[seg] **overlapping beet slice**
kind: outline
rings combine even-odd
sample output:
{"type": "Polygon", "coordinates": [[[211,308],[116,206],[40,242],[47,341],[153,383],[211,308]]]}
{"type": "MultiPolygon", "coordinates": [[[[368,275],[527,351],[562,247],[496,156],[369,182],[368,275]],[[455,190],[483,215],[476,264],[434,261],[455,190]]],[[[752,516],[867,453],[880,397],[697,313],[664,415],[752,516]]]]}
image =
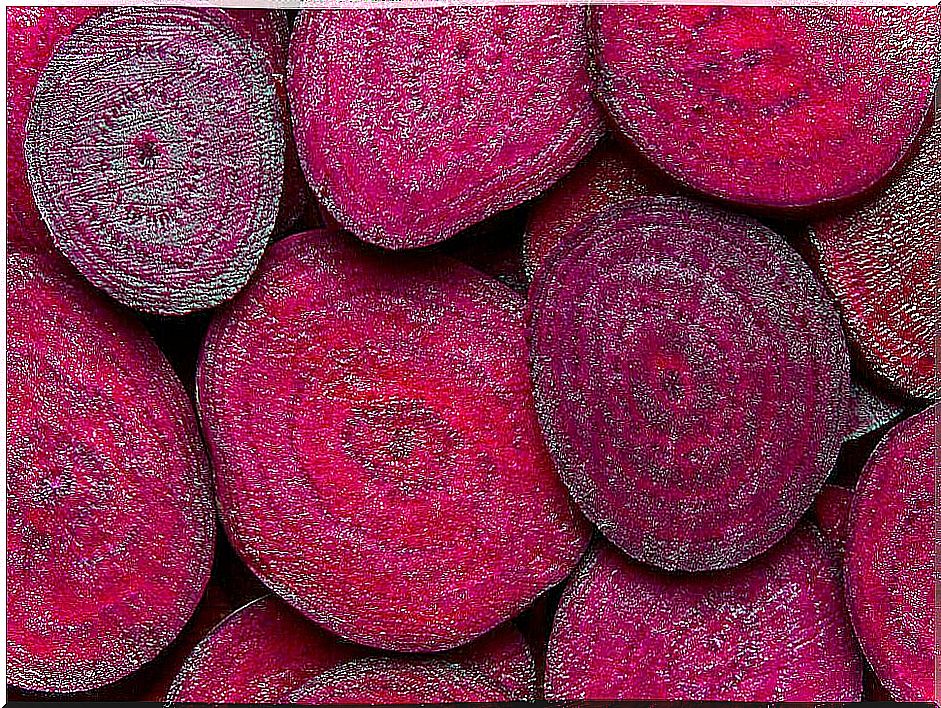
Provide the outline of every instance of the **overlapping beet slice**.
{"type": "Polygon", "coordinates": [[[411,248],[438,242],[491,215],[534,197],[573,167],[589,151],[602,133],[601,117],[590,96],[585,8],[570,6],[441,7],[388,10],[311,10],[300,13],[292,38],[289,90],[301,163],[312,189],[341,224],[361,239],[389,248],[411,248]]]}
{"type": "Polygon", "coordinates": [[[936,405],[893,428],[874,451],[857,486],[850,519],[850,528],[845,553],[845,570],[848,601],[857,635],[864,652],[880,680],[896,701],[934,701],[935,624],[937,619],[934,600],[937,581],[934,558],[937,517],[935,499],[938,440],[938,427],[941,422],[941,405],[936,405]]]}
{"type": "Polygon", "coordinates": [[[17,687],[36,691],[69,692],[87,690],[118,680],[150,661],[173,640],[194,611],[208,579],[213,549],[214,527],[208,464],[200,444],[192,408],[171,367],[143,329],[49,257],[12,252],[8,254],[7,445],[7,679],[17,687]]]}
{"type": "Polygon", "coordinates": [[[867,361],[881,376],[912,396],[935,399],[941,397],[941,381],[935,368],[935,339],[941,323],[941,309],[937,297],[937,274],[941,268],[941,247],[938,242],[941,224],[941,123],[935,118],[911,159],[878,196],[853,211],[839,214],[812,225],[812,237],[819,254],[819,264],[828,285],[835,295],[848,330],[867,361]]]}
{"type": "Polygon", "coordinates": [[[57,246],[91,282],[125,304],[158,314],[180,314],[213,306],[232,296],[248,280],[274,227],[282,188],[284,139],[274,78],[265,56],[223,10],[170,8],[112,8],[86,21],[61,44],[40,78],[28,124],[26,148],[30,183],[40,211],[57,246]]]}
{"type": "Polygon", "coordinates": [[[555,249],[531,286],[529,314],[533,377],[540,419],[561,476],[583,510],[611,540],[635,558],[666,569],[705,570],[735,566],[769,547],[792,527],[829,474],[849,425],[845,408],[849,392],[848,359],[836,312],[806,266],[781,238],[755,221],[677,197],[635,200],[606,211],[582,227],[578,237],[555,249]]]}
{"type": "Polygon", "coordinates": [[[554,622],[547,660],[546,694],[548,699],[628,700],[855,701],[861,697],[862,668],[843,601],[839,568],[832,553],[812,527],[802,525],[773,549],[739,568],[714,573],[671,575],[633,563],[607,542],[592,552],[566,589],[554,622]]]}
{"type": "Polygon", "coordinates": [[[623,133],[654,162],[687,185],[706,193],[748,205],[776,208],[807,207],[856,195],[880,181],[904,156],[931,104],[939,67],[939,8],[815,7],[596,6],[592,11],[592,32],[600,74],[599,95],[623,133]]]}
{"type": "Polygon", "coordinates": [[[838,551],[842,551],[847,537],[850,511],[853,499],[853,492],[849,489],[834,484],[825,484],[821,490],[814,502],[813,511],[813,517],[824,538],[838,551]]]}
{"type": "Polygon", "coordinates": [[[557,477],[539,431],[528,380],[521,298],[507,287],[462,264],[443,257],[394,255],[363,247],[345,235],[311,231],[277,242],[266,257],[253,283],[214,322],[203,348],[198,376],[200,411],[212,456],[223,522],[236,550],[267,585],[314,620],[347,639],[378,648],[412,651],[443,650],[468,642],[519,612],[545,589],[567,576],[587,542],[586,530],[557,477]]]}

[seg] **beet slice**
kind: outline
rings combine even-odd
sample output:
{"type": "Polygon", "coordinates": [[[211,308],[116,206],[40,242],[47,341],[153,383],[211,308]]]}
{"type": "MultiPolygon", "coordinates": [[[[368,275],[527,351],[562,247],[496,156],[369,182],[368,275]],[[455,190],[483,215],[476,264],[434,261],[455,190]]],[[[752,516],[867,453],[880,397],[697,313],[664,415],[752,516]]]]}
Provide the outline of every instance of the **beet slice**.
{"type": "Polygon", "coordinates": [[[274,243],[250,286],[213,321],[202,352],[197,381],[202,422],[212,456],[222,520],[232,544],[263,582],[315,621],[343,637],[369,646],[406,651],[437,651],[463,644],[514,616],[543,591],[567,575],[587,543],[587,531],[553,469],[538,427],[528,379],[521,298],[510,289],[458,261],[426,254],[388,254],[328,232],[306,232],[274,243]]]}
{"type": "Polygon", "coordinates": [[[7,679],[16,686],[31,690],[65,692],[86,690],[118,680],[150,661],[175,638],[192,614],[208,581],[215,534],[208,465],[200,444],[192,407],[169,364],[142,328],[46,256],[8,253],[7,447],[7,679]]]}
{"type": "Polygon", "coordinates": [[[813,527],[802,525],[771,551],[734,570],[688,575],[671,575],[633,563],[606,542],[590,554],[565,591],[553,625],[547,658],[546,693],[548,700],[625,700],[648,699],[666,700],[805,701],[858,701],[862,690],[862,667],[843,600],[839,566],[813,527]]]}
{"type": "Polygon", "coordinates": [[[857,486],[850,518],[850,528],[845,553],[845,571],[848,602],[856,632],[864,652],[880,680],[896,701],[934,701],[935,617],[933,613],[937,576],[934,570],[935,508],[935,475],[941,405],[935,406],[895,426],[875,449],[857,486]]]}
{"type": "Polygon", "coordinates": [[[311,188],[340,223],[361,239],[389,248],[411,248],[438,242],[491,215],[521,203],[546,189],[585,156],[603,132],[601,117],[591,97],[584,8],[573,6],[429,7],[396,10],[308,10],[300,13],[292,38],[289,90],[301,162],[311,188]]]}
{"type": "Polygon", "coordinates": [[[531,286],[528,317],[537,410],[561,476],[583,511],[609,539],[635,558],[666,569],[709,570],[736,565],[767,549],[796,523],[831,470],[848,426],[845,405],[849,392],[848,359],[836,312],[804,262],[778,235],[750,219],[678,198],[639,199],[606,211],[581,229],[579,237],[555,249],[531,286]]]}
{"type": "Polygon", "coordinates": [[[824,538],[830,543],[833,548],[841,552],[844,547],[847,535],[850,510],[853,498],[853,492],[843,487],[831,484],[825,484],[821,490],[814,502],[813,511],[813,517],[824,538]]]}
{"type": "Polygon", "coordinates": [[[509,699],[516,701],[536,700],[537,696],[537,680],[535,660],[531,650],[525,638],[512,622],[507,622],[475,641],[471,643],[437,656],[449,662],[478,672],[497,684],[506,694],[509,699]]]}
{"type": "Polygon", "coordinates": [[[313,704],[360,704],[371,705],[437,703],[495,702],[507,701],[509,697],[495,684],[489,681],[481,674],[440,661],[419,661],[396,658],[373,658],[348,663],[318,677],[289,696],[290,703],[313,704]]]}
{"type": "Polygon", "coordinates": [[[937,273],[941,265],[941,248],[937,245],[941,215],[941,123],[934,120],[911,160],[889,183],[884,191],[867,203],[852,211],[836,215],[812,225],[812,238],[819,254],[819,266],[829,287],[835,295],[849,334],[868,362],[879,375],[910,395],[925,398],[941,398],[941,381],[935,369],[934,340],[941,322],[941,310],[937,298],[937,273]]]}
{"type": "Polygon", "coordinates": [[[598,93],[621,131],[653,162],[687,185],[705,193],[744,204],[778,209],[807,207],[856,195],[880,181],[907,152],[930,106],[938,74],[939,8],[821,7],[596,6],[592,11],[592,32],[600,78],[598,93]]]}
{"type": "Polygon", "coordinates": [[[39,208],[57,246],[92,283],[127,305],[157,314],[181,314],[219,304],[242,287],[257,264],[273,228],[281,194],[284,142],[274,80],[265,59],[223,10],[166,8],[113,8],[84,22],[60,47],[41,76],[29,120],[26,146],[30,181],[39,208]]]}

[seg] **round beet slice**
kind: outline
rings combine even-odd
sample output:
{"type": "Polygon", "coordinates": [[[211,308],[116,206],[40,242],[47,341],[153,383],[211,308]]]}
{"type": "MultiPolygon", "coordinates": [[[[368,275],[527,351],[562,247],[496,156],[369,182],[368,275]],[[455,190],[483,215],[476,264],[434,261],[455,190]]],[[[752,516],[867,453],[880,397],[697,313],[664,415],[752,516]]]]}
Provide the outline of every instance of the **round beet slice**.
{"type": "Polygon", "coordinates": [[[814,502],[813,511],[813,517],[824,538],[837,550],[841,552],[844,547],[848,530],[849,515],[853,497],[853,492],[843,487],[831,484],[825,484],[821,490],[814,502]]]}
{"type": "Polygon", "coordinates": [[[555,249],[537,275],[530,292],[529,315],[533,378],[539,416],[560,474],[580,507],[605,535],[633,557],[665,569],[708,570],[734,566],[769,548],[797,522],[830,472],[849,424],[845,406],[849,393],[848,358],[837,314],[809,269],[781,237],[752,220],[676,197],[635,200],[604,212],[581,228],[578,237],[555,249]]]}
{"type": "Polygon", "coordinates": [[[538,426],[527,372],[521,296],[470,267],[444,257],[387,253],[364,247],[345,235],[308,231],[273,244],[252,284],[213,321],[202,352],[197,382],[201,417],[214,464],[216,489],[224,526],[237,551],[268,586],[315,621],[343,637],[372,647],[408,651],[438,651],[465,643],[510,618],[569,573],[587,543],[587,531],[555,473],[538,426]]]}
{"type": "Polygon", "coordinates": [[[35,691],[70,692],[86,690],[119,680],[158,655],[179,633],[195,609],[208,580],[214,541],[214,524],[208,464],[202,450],[191,405],[173,370],[144,330],[50,258],[11,252],[7,264],[7,435],[7,679],[17,687],[35,691]]]}
{"type": "Polygon", "coordinates": [[[844,604],[837,561],[812,527],[803,524],[771,551],[738,568],[712,573],[673,575],[633,563],[607,542],[592,552],[566,588],[554,621],[547,657],[546,694],[549,700],[608,700],[857,701],[862,693],[862,666],[844,604]]]}
{"type": "Polygon", "coordinates": [[[909,148],[931,104],[939,66],[939,16],[937,7],[726,7],[652,6],[598,6],[592,10],[592,33],[600,76],[598,94],[622,132],[658,166],[694,189],[735,202],[766,208],[799,208],[850,197],[876,184],[896,165],[909,148]]]}
{"type": "Polygon", "coordinates": [[[419,661],[396,658],[374,658],[352,662],[325,673],[290,695],[289,702],[304,704],[330,704],[365,705],[443,703],[504,702],[510,699],[499,687],[477,672],[439,661],[419,661]]]}
{"type": "Polygon", "coordinates": [[[83,23],[59,48],[40,78],[28,124],[27,147],[29,178],[38,206],[57,246],[92,283],[123,303],[154,314],[182,314],[220,304],[240,289],[253,271],[273,229],[282,191],[284,140],[273,75],[263,54],[224,11],[211,9],[161,8],[113,8],[83,23]]]}
{"type": "Polygon", "coordinates": [[[829,287],[835,295],[849,334],[876,372],[909,395],[925,398],[941,398],[941,381],[935,369],[935,339],[941,324],[941,308],[937,296],[937,275],[941,267],[941,248],[939,241],[941,218],[941,122],[934,119],[913,157],[878,196],[853,211],[842,213],[812,225],[812,237],[819,254],[819,266],[829,287]]]}
{"type": "Polygon", "coordinates": [[[602,119],[589,93],[588,47],[584,8],[572,6],[507,6],[499,7],[428,7],[396,10],[302,10],[292,37],[289,87],[295,132],[303,170],[319,199],[347,230],[366,241],[393,249],[418,247],[441,241],[488,216],[521,203],[543,191],[575,165],[602,135],[602,119]]]}
{"type": "Polygon", "coordinates": [[[938,581],[934,563],[934,546],[936,535],[935,477],[939,444],[938,427],[941,422],[941,404],[935,406],[895,426],[875,449],[857,486],[852,508],[845,554],[845,573],[848,602],[858,638],[865,654],[880,680],[896,701],[934,701],[935,613],[935,590],[938,581]]]}

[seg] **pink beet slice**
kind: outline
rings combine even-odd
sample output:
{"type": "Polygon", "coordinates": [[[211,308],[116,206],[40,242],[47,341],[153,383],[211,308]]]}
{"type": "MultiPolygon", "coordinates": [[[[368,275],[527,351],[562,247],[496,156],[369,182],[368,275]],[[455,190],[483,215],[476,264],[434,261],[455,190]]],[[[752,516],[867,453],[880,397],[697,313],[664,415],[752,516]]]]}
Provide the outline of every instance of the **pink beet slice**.
{"type": "Polygon", "coordinates": [[[885,191],[855,210],[839,214],[813,225],[812,236],[819,255],[819,264],[829,288],[833,291],[850,335],[875,371],[909,395],[926,398],[941,398],[941,381],[935,369],[935,338],[941,322],[941,307],[936,296],[938,270],[941,265],[941,250],[938,233],[941,220],[941,122],[934,121],[909,163],[888,184],[885,191]]]}
{"type": "Polygon", "coordinates": [[[606,542],[590,554],[565,591],[553,625],[547,658],[546,693],[548,700],[609,700],[858,701],[862,690],[862,668],[843,601],[838,564],[815,530],[804,524],[767,553],[734,570],[692,575],[671,575],[635,564],[606,542]]]}
{"type": "Polygon", "coordinates": [[[934,539],[937,516],[935,504],[935,477],[941,405],[936,405],[893,428],[874,451],[857,486],[852,508],[845,554],[845,569],[848,603],[858,638],[865,654],[880,680],[896,701],[934,701],[935,603],[934,539]]]}
{"type": "Polygon", "coordinates": [[[572,6],[435,7],[396,10],[302,10],[292,36],[289,90],[301,163],[311,187],[337,220],[360,239],[389,248],[412,248],[442,241],[488,216],[521,203],[543,191],[574,166],[602,135],[602,119],[589,93],[588,50],[584,8],[572,6]]]}
{"type": "Polygon", "coordinates": [[[498,686],[479,673],[440,661],[418,661],[399,658],[375,658],[352,662],[325,673],[290,695],[289,702],[304,704],[358,704],[373,705],[396,704],[489,702],[503,702],[510,699],[498,686]]]}
{"type": "Polygon", "coordinates": [[[598,93],[619,128],[645,155],[671,175],[697,190],[742,204],[779,209],[807,207],[856,195],[880,181],[904,156],[931,104],[939,67],[939,8],[837,7],[710,7],[708,6],[599,6],[592,9],[592,30],[600,76],[598,93]]]}
{"type": "Polygon", "coordinates": [[[555,249],[531,286],[529,307],[530,341],[537,409],[560,474],[580,507],[605,535],[633,557],[665,569],[712,570],[740,564],[780,540],[810,504],[832,468],[847,428],[848,358],[836,313],[807,266],[782,238],[753,220],[679,198],[639,199],[605,211],[582,228],[578,237],[555,249]]]}
{"type": "Polygon", "coordinates": [[[284,141],[274,80],[263,53],[236,28],[231,17],[221,10],[177,8],[113,8],[83,23],[60,47],[41,76],[28,126],[27,149],[30,182],[39,208],[57,246],[90,281],[126,305],[158,314],[182,314],[220,304],[242,287],[255,268],[274,226],[282,190],[284,141]]]}
{"type": "Polygon", "coordinates": [[[587,543],[587,531],[554,471],[540,433],[530,390],[520,295],[471,268],[441,256],[384,254],[340,235],[308,231],[273,244],[252,284],[216,318],[205,341],[197,379],[201,416],[212,457],[222,521],[235,548],[263,582],[309,617],[342,637],[373,647],[406,651],[437,651],[463,644],[510,618],[569,573],[587,543]]]}
{"type": "Polygon", "coordinates": [[[533,700],[537,699],[537,683],[535,659],[525,638],[512,622],[507,622],[475,641],[471,643],[437,656],[465,668],[474,670],[487,677],[497,684],[506,694],[509,699],[516,701],[533,700]]]}
{"type": "Polygon", "coordinates": [[[7,679],[16,686],[28,690],[66,692],[87,690],[118,680],[150,661],[175,638],[192,614],[207,582],[213,552],[214,526],[208,465],[200,443],[192,408],[171,367],[144,330],[50,258],[13,252],[8,254],[7,445],[7,679]]]}
{"type": "Polygon", "coordinates": [[[848,529],[849,515],[854,493],[846,488],[826,483],[821,490],[814,502],[813,511],[813,517],[824,538],[838,551],[842,551],[845,544],[848,529]]]}

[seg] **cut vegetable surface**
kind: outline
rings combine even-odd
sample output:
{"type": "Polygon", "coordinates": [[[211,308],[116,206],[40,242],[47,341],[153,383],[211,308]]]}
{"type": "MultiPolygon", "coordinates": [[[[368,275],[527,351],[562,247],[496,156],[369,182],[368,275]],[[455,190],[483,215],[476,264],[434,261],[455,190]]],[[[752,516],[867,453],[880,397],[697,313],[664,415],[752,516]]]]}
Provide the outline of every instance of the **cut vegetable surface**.
{"type": "Polygon", "coordinates": [[[599,95],[622,132],[655,163],[686,184],[705,193],[749,205],[774,208],[807,207],[856,195],[879,182],[906,154],[931,104],[939,69],[939,11],[937,7],[797,7],[611,6],[592,8],[592,32],[600,74],[599,95]]]}
{"type": "Polygon", "coordinates": [[[934,560],[937,514],[935,503],[935,473],[939,446],[938,427],[941,422],[941,405],[936,405],[893,428],[874,451],[858,484],[850,518],[850,527],[845,554],[847,596],[855,628],[865,655],[882,683],[896,701],[934,701],[935,622],[935,590],[938,581],[934,560]]]}
{"type": "Polygon", "coordinates": [[[801,526],[783,542],[739,569],[692,575],[669,575],[635,564],[607,543],[590,554],[567,588],[553,625],[547,662],[546,694],[549,700],[614,700],[857,701],[862,692],[862,668],[843,601],[839,568],[831,552],[811,526],[801,526]]]}
{"type": "Polygon", "coordinates": [[[491,215],[537,195],[574,166],[602,135],[601,117],[589,93],[588,52],[584,8],[572,6],[507,6],[482,8],[445,7],[386,10],[302,10],[292,37],[289,88],[296,136],[302,165],[312,189],[341,224],[359,238],[389,248],[410,248],[438,242],[491,215]]]}
{"type": "Polygon", "coordinates": [[[570,571],[587,543],[587,531],[554,471],[539,431],[527,372],[521,298],[508,288],[469,267],[444,257],[395,255],[364,247],[345,235],[308,231],[273,244],[252,284],[214,321],[202,351],[198,379],[200,410],[213,461],[222,520],[235,548],[265,583],[316,622],[344,637],[369,646],[406,651],[436,651],[466,643],[515,615],[570,571]]]}
{"type": "Polygon", "coordinates": [[[829,542],[834,549],[841,551],[845,544],[848,528],[850,510],[853,498],[853,493],[850,489],[827,483],[821,490],[814,502],[813,511],[813,517],[824,538],[829,542]]]}
{"type": "Polygon", "coordinates": [[[633,557],[666,569],[709,570],[736,565],[767,549],[797,522],[830,472],[848,426],[845,404],[849,394],[848,359],[836,312],[808,268],[778,235],[749,219],[679,198],[639,199],[608,210],[582,227],[577,238],[554,250],[531,287],[529,314],[533,377],[539,415],[558,469],[577,502],[607,537],[633,557]]]}
{"type": "Polygon", "coordinates": [[[64,692],[88,690],[120,679],[152,659],[175,638],[192,614],[208,580],[214,541],[214,526],[208,465],[202,450],[191,405],[170,366],[143,329],[49,257],[8,253],[7,441],[7,679],[16,686],[30,690],[64,692]]]}

